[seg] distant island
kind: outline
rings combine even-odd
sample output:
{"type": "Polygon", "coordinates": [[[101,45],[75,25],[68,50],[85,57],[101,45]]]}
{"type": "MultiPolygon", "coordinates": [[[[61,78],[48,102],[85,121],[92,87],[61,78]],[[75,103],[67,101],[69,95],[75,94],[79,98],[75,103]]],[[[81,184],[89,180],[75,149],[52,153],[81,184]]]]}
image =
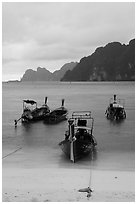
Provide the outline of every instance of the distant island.
{"type": "Polygon", "coordinates": [[[97,48],[93,54],[87,57],[82,58],[79,63],[75,66],[73,70],[68,70],[65,74],[61,80],[62,81],[134,81],[135,79],[135,39],[134,39],[130,41],[128,45],[122,44],[118,42],[113,42],[108,44],[104,47],[101,47],[97,48]]]}
{"type": "Polygon", "coordinates": [[[52,73],[48,69],[39,67],[38,66],[37,71],[35,71],[31,69],[27,69],[22,77],[20,81],[16,80],[10,81],[8,82],[13,82],[46,81],[135,81],[135,39],[132,39],[129,43],[128,45],[122,44],[119,42],[112,42],[103,47],[98,47],[95,51],[95,52],[88,56],[81,59],[79,63],[77,62],[73,62],[67,63],[64,65],[58,70],[52,73]]]}
{"type": "Polygon", "coordinates": [[[31,69],[27,69],[25,73],[21,79],[21,82],[28,81],[60,81],[62,77],[63,77],[66,72],[66,71],[71,70],[77,65],[77,62],[70,62],[72,63],[67,63],[61,67],[61,69],[54,72],[53,73],[48,70],[45,68],[38,67],[37,70],[38,71],[35,71],[31,69]]]}

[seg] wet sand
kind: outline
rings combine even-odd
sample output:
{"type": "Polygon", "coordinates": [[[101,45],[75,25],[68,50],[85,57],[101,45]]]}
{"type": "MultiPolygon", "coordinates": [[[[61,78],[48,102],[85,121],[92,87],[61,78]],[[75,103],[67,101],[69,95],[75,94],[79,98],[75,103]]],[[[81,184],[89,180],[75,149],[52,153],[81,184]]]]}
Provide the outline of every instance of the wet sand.
{"type": "Polygon", "coordinates": [[[35,160],[35,155],[31,154],[25,153],[21,150],[8,157],[3,159],[3,178],[2,182],[3,186],[3,194],[2,198],[3,202],[57,202],[61,201],[66,202],[85,202],[87,201],[92,202],[96,201],[105,202],[105,201],[112,202],[114,201],[119,202],[135,202],[135,175],[134,171],[113,170],[89,169],[84,168],[79,165],[78,169],[73,163],[68,166],[64,167],[58,166],[57,164],[53,165],[47,165],[42,163],[42,157],[38,161],[38,157],[35,160]],[[90,198],[87,198],[87,193],[77,191],[80,189],[87,188],[89,185],[94,190],[90,198]],[[29,166],[26,161],[29,160],[29,166]],[[91,183],[89,182],[91,177],[91,183]]]}

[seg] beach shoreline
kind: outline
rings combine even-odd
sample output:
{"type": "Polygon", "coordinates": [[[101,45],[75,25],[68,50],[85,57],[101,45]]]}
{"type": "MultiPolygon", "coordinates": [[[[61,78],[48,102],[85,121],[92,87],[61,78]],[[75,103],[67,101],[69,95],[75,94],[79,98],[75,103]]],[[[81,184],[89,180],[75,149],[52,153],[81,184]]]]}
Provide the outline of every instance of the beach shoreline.
{"type": "Polygon", "coordinates": [[[135,175],[134,171],[117,171],[80,169],[75,169],[71,168],[67,169],[61,168],[19,168],[11,167],[9,168],[3,167],[3,190],[2,201],[5,202],[79,202],[77,201],[84,202],[114,202],[135,202],[135,175]],[[87,198],[87,192],[79,192],[79,189],[87,188],[89,186],[94,190],[91,194],[91,198],[87,198]],[[90,177],[91,179],[91,186],[90,183],[90,177]]]}

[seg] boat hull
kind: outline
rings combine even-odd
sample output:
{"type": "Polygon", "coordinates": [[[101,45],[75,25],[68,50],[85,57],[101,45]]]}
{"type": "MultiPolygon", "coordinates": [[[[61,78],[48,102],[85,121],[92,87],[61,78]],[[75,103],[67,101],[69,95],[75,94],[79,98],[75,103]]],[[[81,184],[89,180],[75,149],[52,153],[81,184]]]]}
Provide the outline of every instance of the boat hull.
{"type": "Polygon", "coordinates": [[[40,108],[35,109],[32,111],[24,111],[24,112],[21,117],[22,118],[22,122],[27,122],[36,121],[43,120],[49,112],[50,112],[48,108],[42,107],[40,108]]]}
{"type": "Polygon", "coordinates": [[[94,149],[96,145],[96,144],[89,141],[77,140],[73,141],[73,144],[70,143],[72,142],[69,140],[63,140],[63,141],[59,143],[59,147],[60,146],[62,150],[69,159],[70,159],[71,155],[70,157],[71,151],[71,145],[74,145],[73,146],[73,150],[74,162],[75,162],[81,158],[86,156],[91,153],[94,149]]]}
{"type": "Polygon", "coordinates": [[[114,120],[119,120],[127,118],[126,117],[126,113],[124,109],[119,110],[119,108],[115,108],[115,109],[113,112],[112,110],[109,106],[106,111],[106,115],[107,119],[114,120]]]}
{"type": "Polygon", "coordinates": [[[45,121],[45,123],[54,124],[58,123],[62,121],[67,120],[68,111],[66,110],[58,110],[58,113],[57,110],[54,111],[46,115],[44,119],[45,121]]]}
{"type": "Polygon", "coordinates": [[[125,99],[116,99],[116,95],[115,94],[113,99],[111,98],[109,102],[109,106],[107,107],[106,111],[105,115],[106,114],[107,119],[114,120],[118,120],[125,119],[126,117],[126,112],[124,108],[125,101],[123,100],[125,99]]]}

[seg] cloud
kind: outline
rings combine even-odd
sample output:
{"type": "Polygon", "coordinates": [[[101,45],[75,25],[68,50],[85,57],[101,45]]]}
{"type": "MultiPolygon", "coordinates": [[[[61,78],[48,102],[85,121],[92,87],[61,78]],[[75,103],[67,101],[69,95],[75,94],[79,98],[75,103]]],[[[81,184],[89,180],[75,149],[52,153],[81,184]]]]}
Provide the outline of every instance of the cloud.
{"type": "MultiPolygon", "coordinates": [[[[134,11],[135,4],[130,2],[118,3],[107,3],[79,2],[75,3],[73,2],[65,3],[59,2],[31,3],[20,2],[16,3],[14,2],[10,3],[2,3],[2,28],[3,40],[3,69],[8,70],[7,64],[10,63],[9,73],[13,68],[15,71],[15,62],[22,62],[21,68],[24,64],[23,62],[30,62],[34,61],[36,64],[46,62],[50,67],[49,60],[52,66],[56,62],[58,68],[60,62],[69,61],[67,60],[74,61],[79,60],[83,57],[93,53],[98,46],[103,46],[109,42],[116,41],[123,43],[127,43],[135,36],[135,9],[134,11]]],[[[20,72],[18,68],[16,72],[20,72]]]]}

